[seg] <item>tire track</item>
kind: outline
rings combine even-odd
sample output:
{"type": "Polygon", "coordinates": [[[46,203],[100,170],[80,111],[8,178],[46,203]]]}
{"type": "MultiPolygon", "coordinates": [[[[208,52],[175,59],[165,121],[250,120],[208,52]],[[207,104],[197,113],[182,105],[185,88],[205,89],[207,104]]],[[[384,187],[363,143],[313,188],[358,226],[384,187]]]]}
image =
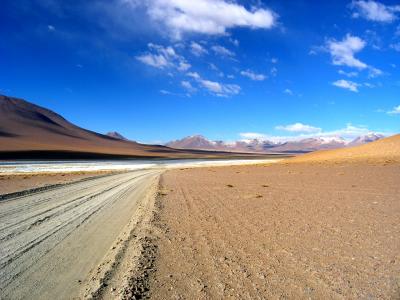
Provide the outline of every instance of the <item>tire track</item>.
{"type": "Polygon", "coordinates": [[[71,279],[78,276],[82,277],[98,264],[120,232],[133,216],[138,205],[145,198],[148,182],[152,182],[161,171],[155,170],[142,170],[133,172],[108,176],[65,186],[8,200],[0,203],[0,280],[0,291],[3,297],[16,299],[28,297],[33,299],[51,295],[59,298],[61,294],[69,297],[77,293],[80,287],[71,279]],[[83,265],[84,273],[79,263],[83,265]],[[79,251],[84,251],[81,256],[79,251]]]}

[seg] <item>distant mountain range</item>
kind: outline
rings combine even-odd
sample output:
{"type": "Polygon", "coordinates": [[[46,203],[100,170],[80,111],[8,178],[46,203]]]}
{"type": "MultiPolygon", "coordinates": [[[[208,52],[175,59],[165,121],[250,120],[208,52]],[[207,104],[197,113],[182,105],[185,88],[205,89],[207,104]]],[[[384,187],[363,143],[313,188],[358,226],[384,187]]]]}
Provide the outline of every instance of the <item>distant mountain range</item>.
{"type": "MultiPolygon", "coordinates": [[[[239,156],[244,153],[256,153],[257,155],[267,153],[301,153],[324,149],[332,149],[360,145],[381,139],[382,135],[373,133],[358,137],[350,142],[340,138],[328,138],[324,137],[303,139],[298,141],[276,142],[258,139],[229,143],[222,141],[211,141],[200,135],[191,136],[162,145],[147,145],[128,140],[117,132],[113,131],[105,135],[81,128],[69,122],[59,114],[21,99],[0,95],[0,158],[76,158],[116,156],[121,157],[169,157],[174,158],[239,156]]],[[[248,156],[253,154],[243,154],[248,156]]]]}
{"type": "Polygon", "coordinates": [[[241,155],[222,152],[210,152],[198,150],[189,150],[175,149],[160,145],[148,145],[126,140],[123,136],[115,132],[105,135],[81,128],[68,121],[60,115],[50,110],[21,99],[0,95],[0,159],[60,159],[105,158],[137,158],[141,157],[156,158],[203,158],[208,157],[212,158],[246,156],[244,157],[255,156],[246,154],[241,155]]]}
{"type": "Polygon", "coordinates": [[[366,135],[360,136],[349,142],[340,137],[322,137],[308,138],[295,141],[279,142],[275,142],[267,140],[262,140],[256,139],[245,141],[238,141],[231,143],[227,143],[223,141],[213,141],[208,139],[201,135],[189,136],[179,140],[171,141],[165,145],[172,148],[181,149],[212,150],[217,151],[243,152],[266,153],[302,153],[320,150],[324,150],[342,148],[350,146],[355,146],[364,144],[378,140],[384,137],[382,134],[371,133],[366,135]]]}

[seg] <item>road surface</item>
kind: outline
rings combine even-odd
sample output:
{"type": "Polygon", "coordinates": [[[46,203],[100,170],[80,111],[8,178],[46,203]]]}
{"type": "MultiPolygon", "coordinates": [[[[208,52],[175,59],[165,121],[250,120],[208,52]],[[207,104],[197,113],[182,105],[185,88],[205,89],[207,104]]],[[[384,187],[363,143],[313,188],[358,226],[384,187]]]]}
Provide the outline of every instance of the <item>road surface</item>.
{"type": "Polygon", "coordinates": [[[98,265],[102,263],[116,239],[135,215],[136,211],[148,195],[149,188],[157,182],[161,171],[152,169],[107,176],[74,183],[53,189],[17,198],[6,200],[0,202],[0,299],[70,299],[78,297],[83,283],[98,265]]]}

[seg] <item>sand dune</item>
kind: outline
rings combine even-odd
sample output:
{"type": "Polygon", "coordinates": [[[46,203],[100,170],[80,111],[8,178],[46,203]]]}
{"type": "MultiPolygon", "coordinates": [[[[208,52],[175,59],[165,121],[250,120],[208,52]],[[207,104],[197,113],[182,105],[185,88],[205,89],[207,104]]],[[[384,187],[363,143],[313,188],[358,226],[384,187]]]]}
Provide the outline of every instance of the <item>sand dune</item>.
{"type": "Polygon", "coordinates": [[[400,135],[395,135],[390,137],[386,138],[367,144],[355,147],[349,148],[314,152],[296,157],[289,160],[289,162],[339,162],[347,162],[368,161],[375,162],[373,161],[386,162],[400,162],[400,135]]]}

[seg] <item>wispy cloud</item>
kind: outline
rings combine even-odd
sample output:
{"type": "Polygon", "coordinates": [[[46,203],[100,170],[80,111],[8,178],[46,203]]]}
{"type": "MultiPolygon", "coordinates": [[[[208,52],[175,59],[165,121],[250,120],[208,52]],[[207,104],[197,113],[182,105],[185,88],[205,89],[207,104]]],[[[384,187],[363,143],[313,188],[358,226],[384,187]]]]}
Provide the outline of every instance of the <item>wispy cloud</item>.
{"type": "Polygon", "coordinates": [[[235,55],[236,54],[232,51],[224,47],[219,45],[216,45],[211,47],[211,49],[218,55],[229,57],[234,57],[235,55]]]}
{"type": "Polygon", "coordinates": [[[201,56],[207,54],[208,52],[203,46],[198,43],[194,42],[193,41],[190,45],[191,52],[195,55],[197,56],[201,56]]]}
{"type": "Polygon", "coordinates": [[[175,50],[171,45],[166,47],[150,43],[148,45],[149,51],[150,52],[137,56],[136,55],[136,59],[141,62],[150,66],[161,69],[170,68],[174,68],[179,71],[187,71],[191,66],[186,60],[183,56],[177,54],[175,50]]]}
{"type": "Polygon", "coordinates": [[[389,6],[379,2],[370,0],[367,1],[362,0],[358,1],[353,1],[350,6],[354,10],[353,17],[356,18],[363,18],[371,21],[380,22],[384,22],[388,23],[392,22],[397,18],[396,13],[400,13],[400,5],[389,6]]]}
{"type": "Polygon", "coordinates": [[[395,44],[390,44],[390,48],[394,49],[396,51],[400,52],[400,43],[393,43],[395,44]]]}
{"type": "Polygon", "coordinates": [[[340,80],[338,80],[332,83],[333,85],[338,87],[341,88],[346,89],[353,92],[358,92],[358,90],[359,84],[358,84],[354,82],[342,79],[340,80]]]}
{"type": "Polygon", "coordinates": [[[301,123],[297,123],[286,125],[280,125],[275,127],[275,129],[289,132],[302,133],[312,133],[321,132],[321,128],[316,127],[309,125],[308,125],[301,123]]]}
{"type": "Polygon", "coordinates": [[[262,81],[266,79],[267,77],[267,76],[263,74],[259,74],[252,71],[248,69],[249,70],[241,71],[240,73],[241,75],[250,79],[254,81],[262,81]]]}
{"type": "Polygon", "coordinates": [[[286,88],[283,92],[284,93],[291,96],[294,95],[293,91],[290,89],[286,88]]]}
{"type": "MultiPolygon", "coordinates": [[[[144,2],[147,8],[147,12],[151,19],[162,24],[171,33],[174,38],[179,39],[186,33],[192,33],[212,35],[224,35],[229,29],[237,27],[247,27],[253,29],[267,29],[272,27],[276,24],[277,16],[272,10],[254,7],[251,11],[247,9],[243,6],[230,1],[220,0],[199,0],[193,1],[171,0],[153,0],[144,2]]],[[[127,2],[139,2],[136,0],[124,0],[127,2]]]]}
{"type": "Polygon", "coordinates": [[[339,41],[332,39],[328,40],[326,44],[327,49],[330,53],[332,58],[332,63],[335,65],[352,67],[360,69],[364,69],[368,67],[368,65],[356,58],[355,59],[355,54],[360,51],[365,47],[366,43],[361,38],[347,34],[343,40],[339,41]]]}
{"type": "Polygon", "coordinates": [[[186,89],[189,93],[193,93],[197,91],[198,90],[194,87],[192,85],[189,81],[181,81],[181,86],[186,89]]]}
{"type": "Polygon", "coordinates": [[[358,75],[358,72],[348,72],[341,70],[340,70],[337,72],[341,75],[343,75],[350,78],[355,77],[359,76],[358,75]]]}
{"type": "Polygon", "coordinates": [[[370,66],[369,71],[368,77],[370,78],[374,78],[380,76],[381,76],[385,73],[381,70],[373,67],[371,67],[370,66]]]}
{"type": "Polygon", "coordinates": [[[202,78],[197,72],[190,72],[186,74],[186,75],[194,80],[198,85],[206,90],[212,94],[213,94],[220,97],[227,97],[239,94],[241,90],[240,86],[236,84],[227,84],[202,78]]]}
{"type": "Polygon", "coordinates": [[[388,114],[392,115],[396,115],[400,114],[400,105],[399,105],[395,107],[391,110],[387,112],[388,114]]]}
{"type": "Polygon", "coordinates": [[[224,84],[217,82],[204,79],[199,79],[199,83],[210,92],[216,95],[221,97],[225,97],[233,95],[237,95],[240,91],[241,90],[240,86],[239,86],[235,84],[224,84]]]}

